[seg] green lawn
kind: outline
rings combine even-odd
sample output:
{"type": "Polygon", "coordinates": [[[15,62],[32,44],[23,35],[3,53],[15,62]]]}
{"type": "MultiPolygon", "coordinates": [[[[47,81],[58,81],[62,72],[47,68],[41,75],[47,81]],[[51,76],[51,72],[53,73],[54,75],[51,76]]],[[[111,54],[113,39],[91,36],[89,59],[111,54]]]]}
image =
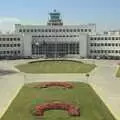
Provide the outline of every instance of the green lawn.
{"type": "Polygon", "coordinates": [[[20,93],[18,95],[13,102],[6,113],[2,118],[1,120],[115,120],[114,118],[109,111],[102,101],[100,99],[89,85],[82,83],[73,83],[75,87],[72,89],[65,90],[65,89],[53,87],[53,88],[40,89],[38,88],[33,88],[32,85],[28,85],[24,86],[20,93]],[[44,117],[41,119],[39,119],[31,114],[31,111],[33,107],[37,104],[46,103],[44,102],[49,102],[52,101],[61,101],[71,103],[76,105],[80,108],[81,116],[79,117],[70,117],[67,113],[67,112],[60,110],[53,110],[45,112],[44,117]]]}
{"type": "Polygon", "coordinates": [[[119,68],[116,75],[118,77],[120,77],[120,66],[119,68]]]}
{"type": "Polygon", "coordinates": [[[86,64],[81,62],[71,61],[65,61],[67,60],[59,61],[61,60],[54,61],[50,60],[52,61],[42,61],[25,64],[17,66],[16,66],[20,71],[28,73],[87,73],[94,69],[95,67],[95,65],[93,64],[86,64]]]}

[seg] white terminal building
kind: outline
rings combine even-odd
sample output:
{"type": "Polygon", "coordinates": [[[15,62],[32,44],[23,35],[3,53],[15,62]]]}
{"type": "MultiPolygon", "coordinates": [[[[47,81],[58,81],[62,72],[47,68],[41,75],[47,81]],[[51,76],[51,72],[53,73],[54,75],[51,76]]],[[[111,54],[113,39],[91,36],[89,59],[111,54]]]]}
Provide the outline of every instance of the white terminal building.
{"type": "Polygon", "coordinates": [[[15,33],[13,34],[0,34],[0,58],[42,58],[40,57],[49,58],[58,58],[62,57],[81,58],[109,58],[113,59],[120,58],[120,31],[115,31],[105,32],[102,34],[97,34],[96,31],[96,24],[78,25],[64,25],[61,16],[61,14],[55,10],[53,12],[49,13],[50,16],[47,25],[27,25],[15,24],[15,33]]]}

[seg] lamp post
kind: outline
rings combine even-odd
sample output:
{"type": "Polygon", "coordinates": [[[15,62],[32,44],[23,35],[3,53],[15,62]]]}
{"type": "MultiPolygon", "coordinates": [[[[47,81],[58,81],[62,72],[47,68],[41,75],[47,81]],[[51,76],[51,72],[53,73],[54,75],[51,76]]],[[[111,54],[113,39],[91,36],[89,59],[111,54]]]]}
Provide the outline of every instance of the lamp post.
{"type": "Polygon", "coordinates": [[[88,72],[86,75],[87,80],[87,84],[89,81],[88,80],[90,75],[88,72]]]}

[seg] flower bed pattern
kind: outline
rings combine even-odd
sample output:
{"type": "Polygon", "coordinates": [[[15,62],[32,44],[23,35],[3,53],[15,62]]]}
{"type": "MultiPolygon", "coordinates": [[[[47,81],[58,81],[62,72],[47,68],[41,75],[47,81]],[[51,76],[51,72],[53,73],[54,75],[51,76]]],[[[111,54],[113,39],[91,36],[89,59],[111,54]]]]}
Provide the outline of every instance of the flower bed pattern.
{"type": "Polygon", "coordinates": [[[34,87],[37,88],[46,88],[55,86],[62,87],[69,89],[73,88],[73,85],[69,83],[65,82],[45,82],[40,84],[34,87]]]}
{"type": "Polygon", "coordinates": [[[34,115],[39,116],[43,116],[45,111],[52,110],[63,110],[67,111],[70,116],[80,116],[80,109],[71,104],[59,103],[45,103],[47,104],[37,105],[35,108],[35,110],[34,115]]]}

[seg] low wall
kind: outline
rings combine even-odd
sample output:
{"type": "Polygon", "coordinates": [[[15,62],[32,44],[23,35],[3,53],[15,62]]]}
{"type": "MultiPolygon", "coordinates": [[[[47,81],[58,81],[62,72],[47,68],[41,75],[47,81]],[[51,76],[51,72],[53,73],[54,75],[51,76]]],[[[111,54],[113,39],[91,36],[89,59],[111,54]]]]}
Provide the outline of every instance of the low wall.
{"type": "Polygon", "coordinates": [[[13,74],[15,75],[4,76],[0,76],[0,119],[4,113],[5,113],[9,106],[17,95],[20,90],[24,84],[24,79],[23,75],[17,74],[13,74]]]}

